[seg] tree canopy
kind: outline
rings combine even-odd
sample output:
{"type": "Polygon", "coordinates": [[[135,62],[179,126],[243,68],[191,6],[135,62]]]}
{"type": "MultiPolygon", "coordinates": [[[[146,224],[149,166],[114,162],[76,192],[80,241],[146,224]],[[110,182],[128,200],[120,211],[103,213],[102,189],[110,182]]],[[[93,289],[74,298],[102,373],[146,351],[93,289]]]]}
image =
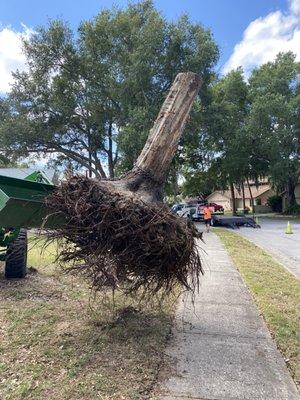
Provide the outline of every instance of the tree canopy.
{"type": "Polygon", "coordinates": [[[216,80],[210,88],[210,99],[206,108],[202,116],[202,121],[203,141],[206,152],[202,152],[200,159],[202,163],[200,168],[192,165],[192,171],[196,169],[196,173],[191,173],[191,169],[186,175],[188,179],[184,189],[190,189],[193,184],[197,182],[197,186],[202,189],[201,192],[211,192],[213,188],[219,187],[224,189],[229,186],[233,189],[233,184],[242,183],[247,175],[248,164],[248,159],[245,154],[243,144],[243,130],[245,121],[248,111],[248,89],[247,84],[244,80],[241,68],[231,72],[225,76],[216,80]]]}
{"type": "Polygon", "coordinates": [[[292,53],[279,54],[276,59],[253,70],[249,79],[245,79],[242,68],[235,69],[224,76],[217,76],[214,67],[218,59],[218,48],[210,31],[199,24],[191,22],[185,14],[174,22],[167,21],[149,0],[144,0],[121,9],[116,7],[102,11],[91,20],[82,22],[75,33],[63,20],[51,21],[47,26],[38,28],[24,43],[27,71],[14,73],[15,80],[10,93],[0,100],[0,157],[2,165],[32,154],[53,154],[56,163],[72,163],[73,167],[84,168],[99,178],[113,177],[131,169],[143,146],[161,105],[171,84],[178,72],[191,71],[201,75],[203,84],[170,170],[167,193],[176,195],[181,189],[185,195],[206,194],[214,189],[241,187],[247,179],[258,181],[261,176],[268,176],[278,191],[287,191],[289,205],[295,204],[295,187],[300,178],[299,153],[300,121],[300,64],[292,53]],[[183,177],[184,184],[179,189],[179,177],[183,177]]]}
{"type": "Polygon", "coordinates": [[[249,118],[247,122],[247,129],[259,145],[258,147],[263,157],[268,160],[268,168],[266,173],[276,185],[285,189],[287,193],[289,206],[293,206],[296,202],[295,193],[295,187],[299,180],[300,172],[300,63],[295,61],[295,56],[291,53],[279,54],[274,62],[270,62],[253,71],[249,84],[251,100],[251,108],[249,118]]]}
{"type": "Polygon", "coordinates": [[[71,160],[76,164],[87,169],[98,177],[114,176],[117,165],[120,171],[131,168],[143,145],[165,95],[177,73],[188,70],[200,74],[203,79],[203,95],[211,79],[213,67],[218,58],[218,49],[210,31],[182,16],[178,21],[170,23],[157,11],[151,0],[129,5],[126,9],[113,8],[101,11],[94,19],[81,23],[77,33],[72,32],[64,21],[58,20],[50,22],[49,26],[40,28],[23,44],[28,66],[27,72],[14,72],[15,81],[8,97],[5,101],[6,113],[2,113],[0,144],[7,154],[27,155],[31,153],[56,153],[58,161],[71,160]]]}
{"type": "Polygon", "coordinates": [[[203,146],[208,156],[204,168],[199,164],[195,166],[195,157],[192,162],[187,159],[185,167],[187,180],[184,186],[183,190],[195,195],[195,186],[203,191],[203,187],[214,188],[223,188],[231,187],[233,196],[233,186],[242,188],[244,182],[250,179],[258,182],[260,177],[267,176],[279,191],[286,190],[288,197],[288,203],[291,207],[296,202],[295,193],[295,187],[299,181],[300,173],[299,149],[300,127],[300,95],[299,64],[292,53],[279,54],[274,61],[265,64],[253,71],[248,81],[244,78],[242,69],[238,69],[216,79],[210,87],[208,105],[202,115],[203,146]]]}

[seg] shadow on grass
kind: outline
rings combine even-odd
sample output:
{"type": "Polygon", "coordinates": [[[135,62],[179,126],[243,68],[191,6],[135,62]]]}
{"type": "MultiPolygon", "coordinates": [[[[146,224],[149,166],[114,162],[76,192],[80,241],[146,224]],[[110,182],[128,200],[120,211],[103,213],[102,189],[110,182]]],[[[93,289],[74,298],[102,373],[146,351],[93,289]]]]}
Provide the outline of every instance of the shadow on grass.
{"type": "Polygon", "coordinates": [[[5,366],[2,372],[3,386],[0,382],[0,398],[15,399],[35,399],[46,398],[49,394],[57,400],[74,399],[96,399],[100,398],[119,399],[142,399],[147,397],[156,379],[167,339],[170,333],[175,297],[162,303],[155,299],[150,302],[141,303],[118,292],[113,300],[111,294],[92,296],[87,284],[80,279],[68,275],[56,276],[46,275],[39,269],[22,280],[5,280],[2,274],[0,278],[0,298],[4,311],[0,316],[0,322],[4,333],[2,347],[10,350],[0,355],[0,362],[5,366]],[[15,380],[15,384],[11,387],[5,384],[6,380],[15,380]]]}

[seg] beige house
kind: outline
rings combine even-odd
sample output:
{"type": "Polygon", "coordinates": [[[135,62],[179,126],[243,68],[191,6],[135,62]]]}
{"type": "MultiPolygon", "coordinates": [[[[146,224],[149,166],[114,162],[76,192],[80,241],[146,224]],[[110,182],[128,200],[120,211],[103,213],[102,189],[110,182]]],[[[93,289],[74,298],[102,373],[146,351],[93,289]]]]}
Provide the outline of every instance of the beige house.
{"type": "MultiPolygon", "coordinates": [[[[271,211],[270,207],[267,204],[268,198],[274,195],[275,193],[267,183],[262,183],[257,187],[254,185],[250,185],[255,207],[255,212],[267,212],[271,211]]],[[[224,191],[215,191],[207,197],[207,201],[218,204],[223,206],[224,210],[232,210],[232,204],[231,193],[229,189],[224,191]]],[[[236,209],[243,208],[243,200],[242,191],[235,188],[236,209]]],[[[245,186],[244,190],[245,196],[245,206],[251,208],[251,197],[249,187],[245,186]]]]}

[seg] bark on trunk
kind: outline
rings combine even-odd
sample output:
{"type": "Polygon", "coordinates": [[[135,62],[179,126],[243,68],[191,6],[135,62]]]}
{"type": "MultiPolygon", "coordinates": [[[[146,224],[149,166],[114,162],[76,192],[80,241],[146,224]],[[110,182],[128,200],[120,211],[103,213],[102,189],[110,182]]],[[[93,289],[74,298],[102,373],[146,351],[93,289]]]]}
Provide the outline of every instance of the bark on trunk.
{"type": "Polygon", "coordinates": [[[192,106],[199,89],[201,81],[198,75],[191,73],[180,73],[176,78],[162,107],[151,131],[147,141],[142,151],[135,164],[135,170],[141,170],[149,172],[158,180],[164,182],[174,155],[177,149],[179,138],[180,138],[192,106]]]}
{"type": "Polygon", "coordinates": [[[233,216],[236,215],[236,204],[235,200],[234,187],[233,183],[230,183],[231,198],[232,200],[232,212],[233,216]]]}
{"type": "Polygon", "coordinates": [[[194,101],[197,95],[201,85],[201,78],[196,74],[189,72],[178,74],[164,102],[144,147],[134,166],[133,170],[116,185],[121,185],[125,184],[125,188],[132,192],[138,192],[145,202],[160,201],[162,198],[162,190],[173,158],[177,149],[178,143],[181,136],[194,101]]]}

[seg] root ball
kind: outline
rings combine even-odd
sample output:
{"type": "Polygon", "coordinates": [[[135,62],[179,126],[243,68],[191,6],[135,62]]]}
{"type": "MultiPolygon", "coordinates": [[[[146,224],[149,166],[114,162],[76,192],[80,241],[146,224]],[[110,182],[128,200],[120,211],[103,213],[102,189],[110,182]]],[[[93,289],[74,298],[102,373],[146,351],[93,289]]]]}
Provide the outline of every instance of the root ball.
{"type": "Polygon", "coordinates": [[[61,239],[63,244],[60,251],[59,260],[68,264],[67,270],[82,274],[90,280],[93,288],[98,291],[106,288],[121,289],[128,293],[132,293],[140,289],[151,294],[161,291],[167,294],[177,283],[186,289],[194,290],[198,285],[198,279],[202,269],[195,239],[201,236],[193,225],[175,215],[163,203],[146,203],[137,196],[123,190],[112,181],[99,181],[78,176],[74,176],[61,184],[47,199],[47,206],[60,213],[64,216],[66,223],[60,228],[50,233],[51,238],[61,239]]]}

